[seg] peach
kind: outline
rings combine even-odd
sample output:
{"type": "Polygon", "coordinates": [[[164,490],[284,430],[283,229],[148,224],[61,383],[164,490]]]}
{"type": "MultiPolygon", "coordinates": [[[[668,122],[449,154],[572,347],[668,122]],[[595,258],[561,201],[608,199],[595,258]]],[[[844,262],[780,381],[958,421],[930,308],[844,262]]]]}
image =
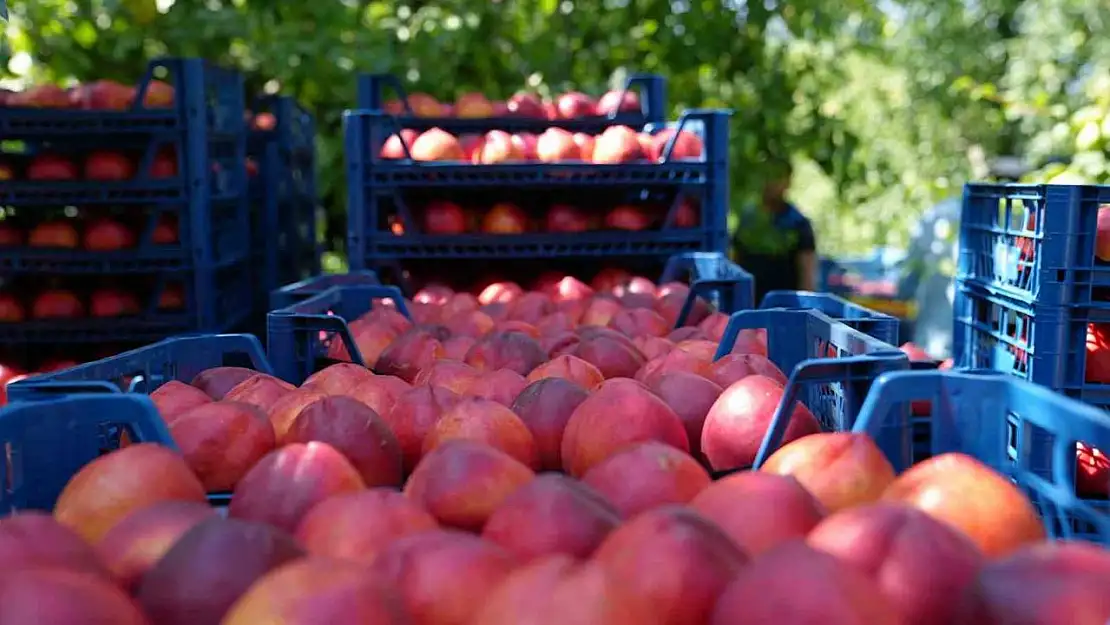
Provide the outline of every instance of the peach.
{"type": "Polygon", "coordinates": [[[406,148],[411,151],[412,146],[419,135],[417,132],[411,129],[402,129],[399,134],[390,135],[384,143],[379,153],[380,158],[387,160],[400,160],[408,158],[408,152],[406,152],[406,148]]]}
{"type": "Polygon", "coordinates": [[[802,539],[826,517],[826,511],[817,499],[794,478],[752,471],[747,471],[730,475],[711,484],[690,502],[689,506],[722,529],[735,543],[752,556],[756,556],[786,542],[802,539]]]}
{"type": "Polygon", "coordinates": [[[526,92],[518,92],[511,97],[506,103],[506,109],[508,114],[514,117],[519,117],[543,119],[545,117],[543,104],[535,94],[526,92]]]}
{"type": "Polygon", "coordinates": [[[719,312],[712,312],[696,326],[708,336],[709,340],[720,342],[727,327],[729,319],[729,315],[719,312]]]}
{"type": "Polygon", "coordinates": [[[318,442],[326,443],[342,454],[357,471],[363,482],[367,487],[386,486],[399,487],[403,480],[403,459],[399,442],[384,420],[372,409],[352,397],[333,396],[320,399],[304,407],[296,417],[282,440],[282,444],[318,442]]]}
{"type": "Polygon", "coordinates": [[[516,397],[524,390],[528,383],[524,377],[514,371],[507,369],[500,369],[484,374],[472,384],[467,393],[471,397],[491,400],[506,406],[511,406],[516,397]]]}
{"type": "Polygon", "coordinates": [[[337,363],[329,366],[309,376],[303,383],[301,387],[314,387],[327,394],[332,395],[342,394],[361,383],[371,378],[374,374],[364,367],[353,363],[337,363]]]}
{"type": "Polygon", "coordinates": [[[670,156],[670,161],[697,159],[702,158],[704,147],[702,141],[697,135],[685,130],[678,131],[673,128],[667,128],[652,136],[651,145],[647,151],[648,159],[654,161],[659,161],[664,155],[668,144],[674,136],[674,141],[670,156]]]}
{"type": "Polygon", "coordinates": [[[399,538],[440,527],[434,517],[415,502],[391,488],[372,488],[367,490],[328,498],[310,509],[298,526],[296,536],[309,553],[318,556],[366,564],[370,564],[380,551],[399,538]]]}
{"type": "Polygon", "coordinates": [[[670,445],[684,452],[689,452],[689,444],[682,422],[670,407],[641,384],[629,379],[612,379],[605,382],[584,401],[576,407],[566,425],[561,446],[562,465],[567,472],[576,477],[581,477],[594,466],[631,444],[646,441],[659,441],[670,445]]]}
{"type": "Polygon", "coordinates": [[[383,375],[393,375],[411,384],[420,370],[428,367],[443,356],[442,343],[428,329],[415,328],[401,335],[381,353],[375,366],[376,373],[383,375]]]}
{"type": "Polygon", "coordinates": [[[807,542],[810,546],[834,555],[871,577],[883,593],[904,616],[907,622],[922,625],[947,625],[953,622],[958,603],[951,600],[972,583],[984,560],[978,548],[963,534],[917,510],[903,505],[885,503],[855,508],[834,515],[826,519],[810,532],[807,542]]]}
{"type": "Polygon", "coordinates": [[[413,380],[414,386],[436,386],[448,389],[459,394],[464,394],[477,379],[482,375],[480,371],[464,363],[450,360],[438,360],[429,367],[420,371],[413,380]]]}
{"type": "Polygon", "coordinates": [[[865,434],[835,432],[810,434],[786,444],[771,455],[760,469],[766,472],[794,477],[832,513],[878,500],[896,478],[892,466],[872,439],[865,434]]]}
{"type": "Polygon", "coordinates": [[[619,313],[623,311],[622,305],[610,296],[597,296],[590,299],[582,313],[579,324],[585,326],[599,326],[603,327],[607,326],[614,317],[619,313]]]}
{"type": "Polygon", "coordinates": [[[439,128],[433,128],[420,134],[413,142],[409,151],[414,161],[463,161],[463,150],[457,138],[443,130],[439,128]]]}
{"type": "MultiPolygon", "coordinates": [[[[667,322],[673,328],[678,322],[678,318],[688,296],[684,293],[670,291],[662,294],[654,303],[653,307],[667,322]]],[[[710,315],[710,309],[708,304],[704,299],[697,297],[684,323],[690,336],[682,338],[671,338],[676,341],[688,338],[707,338],[697,325],[710,315]]]]}
{"type": "MultiPolygon", "coordinates": [[[[362,357],[366,367],[374,367],[383,351],[398,337],[399,333],[387,325],[369,324],[360,324],[356,322],[351,324],[350,329],[357,351],[362,357]]],[[[336,337],[329,346],[327,354],[329,358],[343,362],[340,364],[349,364],[352,359],[345,343],[336,337]]]]}
{"type": "Polygon", "coordinates": [[[557,283],[553,289],[552,295],[556,302],[580,301],[591,297],[594,293],[594,289],[577,279],[571,276],[566,276],[557,283]]]}
{"type": "Polygon", "coordinates": [[[509,304],[508,314],[509,320],[520,321],[533,325],[546,315],[556,312],[555,305],[547,295],[534,291],[523,294],[509,304]]]}
{"type": "Polygon", "coordinates": [[[644,153],[636,132],[626,126],[611,126],[600,135],[596,137],[591,162],[599,164],[616,164],[632,162],[644,158],[644,153]]]}
{"type": "Polygon", "coordinates": [[[683,350],[675,348],[664,355],[646,363],[635,373],[635,379],[649,386],[653,385],[664,375],[676,372],[687,372],[708,379],[711,365],[709,361],[683,350]]]}
{"type": "Polygon", "coordinates": [[[451,332],[453,337],[461,336],[479,338],[493,330],[495,324],[494,320],[485,313],[478,310],[472,310],[459,313],[445,320],[444,324],[451,332]]]}
{"type": "Polygon", "coordinates": [[[472,157],[477,163],[486,164],[495,164],[519,162],[525,160],[524,152],[518,144],[514,142],[510,134],[500,130],[493,130],[486,134],[472,157]]]}
{"type": "Polygon", "coordinates": [[[680,328],[677,328],[668,334],[667,339],[676,344],[683,341],[690,340],[708,340],[708,336],[700,329],[695,326],[685,326],[680,328]]]}
{"type": "Polygon", "coordinates": [[[572,91],[560,95],[555,102],[555,108],[560,119],[575,119],[592,116],[596,114],[596,106],[594,100],[581,92],[572,91]]]}
{"type": "Polygon", "coordinates": [[[701,433],[709,410],[723,391],[722,387],[696,374],[683,371],[676,371],[660,375],[647,384],[648,388],[665,402],[678,415],[684,426],[690,443],[691,455],[701,461],[701,433]]]}
{"type": "Polygon", "coordinates": [[[96,543],[114,526],[131,513],[143,507],[166,501],[207,502],[204,488],[181,456],[168,448],[152,443],[137,443],[99,457],[82,467],[68,482],[59,496],[54,508],[54,517],[61,524],[75,531],[90,543],[96,543]]]}
{"type": "Polygon", "coordinates": [[[256,406],[241,402],[223,400],[200,405],[180,415],[170,426],[170,433],[189,466],[208,492],[230,491],[253,465],[276,447],[275,431],[265,413],[256,406]]]}
{"type": "MultiPolygon", "coordinates": [[[[719,471],[751,466],[769,429],[776,410],[783,397],[784,387],[773,379],[758,375],[750,375],[727,387],[710,409],[702,429],[701,448],[712,468],[719,471]]],[[[798,401],[789,417],[789,421],[782,439],[783,444],[819,431],[820,427],[817,420],[806,406],[798,401]]]]}
{"type": "Polygon", "coordinates": [[[545,378],[528,385],[515,399],[511,408],[521,419],[532,433],[535,440],[542,468],[546,470],[560,470],[562,466],[561,449],[564,430],[574,410],[588,397],[588,393],[580,385],[563,378],[545,378]]]}
{"type": "Polygon", "coordinates": [[[512,136],[512,142],[521,153],[525,161],[533,161],[537,160],[537,151],[538,137],[534,134],[525,132],[517,133],[512,136]]]}
{"type": "Polygon", "coordinates": [[[240,383],[251,377],[258,375],[258,372],[251,369],[239,367],[216,367],[201,372],[194,377],[190,384],[205,392],[214,400],[221,400],[232,389],[240,383]]]}
{"type": "Polygon", "coordinates": [[[582,558],[589,557],[605,537],[621,523],[620,514],[603,496],[582,483],[557,473],[541,474],[511,494],[492,512],[485,524],[482,537],[505,548],[523,561],[529,561],[549,555],[560,553],[582,558]]]}
{"type": "MultiPolygon", "coordinates": [[[[652,227],[652,217],[647,211],[638,206],[620,205],[608,212],[603,219],[604,227],[608,229],[631,231],[642,231],[652,227]]],[[[642,300],[646,306],[651,306],[652,300],[645,296],[642,300]]]]}
{"type": "Polygon", "coordinates": [[[1110,592],[1110,560],[1105,549],[1080,542],[1068,543],[1053,542],[1025,547],[1013,553],[1007,558],[987,563],[979,572],[972,585],[966,589],[954,618],[949,622],[955,625],[1000,625],[1014,623],[1034,623],[1046,625],[1100,625],[1110,618],[1110,605],[1106,602],[1110,592]]]}
{"type": "Polygon", "coordinates": [[[480,228],[482,232],[494,234],[519,234],[529,231],[528,215],[518,206],[511,203],[501,202],[492,206],[482,217],[480,228]]]}
{"type": "Polygon", "coordinates": [[[483,289],[477,299],[479,304],[483,306],[494,303],[503,303],[507,304],[519,297],[524,293],[520,286],[511,282],[494,282],[483,289]]]}
{"type": "Polygon", "coordinates": [[[412,388],[410,385],[396,376],[380,375],[375,375],[342,394],[353,398],[365,404],[381,416],[386,414],[392,407],[398,396],[412,388]]]}
{"type": "Polygon", "coordinates": [[[760,375],[771,378],[783,386],[787,384],[788,378],[778,367],[764,356],[756,354],[729,354],[714,362],[713,362],[707,376],[725,388],[749,375],[760,375]]]}
{"type": "Polygon", "coordinates": [[[293,532],[302,518],[312,506],[330,496],[362,490],[365,486],[358,472],[340,452],[326,443],[310,442],[288,444],[268,454],[250,469],[235,488],[228,509],[229,517],[267,523],[279,529],[293,532]]]}
{"type": "Polygon", "coordinates": [[[446,410],[425,437],[422,447],[422,455],[425,456],[440,445],[453,440],[467,440],[485,444],[500,450],[533,469],[538,469],[540,465],[536,443],[527,426],[512,410],[497,402],[483,399],[465,399],[446,410]]]}
{"type": "Polygon", "coordinates": [[[285,565],[267,574],[251,587],[230,609],[221,623],[225,625],[254,625],[260,623],[322,623],[353,622],[377,625],[407,625],[409,621],[398,593],[380,577],[358,565],[321,558],[308,557],[285,565]]]}
{"type": "Polygon", "coordinates": [[[170,501],[155,504],[138,510],[127,516],[106,533],[96,546],[101,556],[122,587],[129,592],[136,590],[139,581],[172,547],[184,534],[197,525],[216,516],[216,511],[210,505],[194,502],[170,501]]]}
{"type": "Polygon", "coordinates": [[[528,375],[527,380],[533,382],[547,378],[563,378],[571,381],[584,388],[592,388],[602,383],[605,379],[600,370],[596,367],[582,359],[571,355],[561,355],[537,367],[528,375]]]}
{"type": "Polygon", "coordinates": [[[1017,486],[1001,475],[972,457],[956,453],[947,453],[924,460],[898,476],[882,496],[883,500],[906,503],[963,532],[970,537],[987,556],[993,558],[1005,556],[1022,547],[1045,539],[1045,530],[1035,508],[1017,486]]]}
{"type": "Polygon", "coordinates": [[[412,625],[467,625],[482,607],[486,597],[506,578],[517,565],[516,559],[503,549],[472,535],[457,531],[435,530],[400,538],[384,549],[370,568],[398,590],[412,625]]]}
{"type": "Polygon", "coordinates": [[[632,518],[641,513],[668,504],[686,504],[710,484],[710,477],[706,470],[687,454],[665,444],[654,441],[648,441],[627,447],[595,465],[582,477],[582,481],[595,489],[613,503],[624,518],[632,518]]]}
{"type": "Polygon", "coordinates": [[[619,113],[639,113],[642,111],[638,93],[630,89],[627,90],[622,88],[608,91],[597,101],[596,108],[596,114],[603,116],[610,116],[619,113]]]}
{"type": "Polygon", "coordinates": [[[416,387],[398,396],[391,409],[382,416],[397,438],[401,448],[404,469],[407,474],[415,467],[421,456],[421,449],[424,439],[444,412],[462,400],[461,396],[446,388],[430,386],[432,387],[416,387]]]}
{"type": "Polygon", "coordinates": [[[372,325],[383,325],[398,333],[402,333],[410,329],[413,325],[413,321],[400,312],[392,300],[384,299],[374,299],[372,310],[359,317],[359,321],[372,325]]]}
{"type": "Polygon", "coordinates": [[[135,596],[151,621],[160,625],[194,625],[198,623],[220,623],[225,614],[256,580],[268,572],[303,556],[304,551],[290,535],[268,525],[230,519],[215,518],[200,523],[188,530],[142,578],[135,596]]]}
{"type": "MultiPolygon", "coordinates": [[[[34,511],[20,511],[0,519],[0,559],[3,563],[5,573],[18,572],[41,568],[64,569],[85,573],[110,579],[109,571],[99,559],[96,551],[74,531],[64,526],[46,513],[34,511]]],[[[114,567],[108,562],[112,573],[118,574],[114,567]]]]}
{"type": "Polygon", "coordinates": [[[882,596],[875,584],[864,574],[834,557],[798,542],[790,542],[765,553],[755,559],[732,579],[720,595],[708,621],[709,625],[729,625],[741,619],[754,623],[791,623],[814,622],[830,625],[901,625],[905,623],[895,606],[882,596]]]}
{"type": "Polygon", "coordinates": [[[744,571],[749,558],[718,528],[694,512],[682,506],[671,505],[657,508],[636,517],[609,534],[594,554],[594,558],[616,583],[632,593],[658,615],[660,623],[678,625],[706,622],[718,597],[732,578],[744,571]]]}
{"type": "Polygon", "coordinates": [[[674,348],[674,343],[667,339],[653,336],[641,336],[633,340],[634,345],[644,356],[647,361],[664,356],[674,348]]]}
{"type": "Polygon", "coordinates": [[[329,396],[328,394],[319,389],[311,387],[302,387],[294,390],[284,395],[270,407],[267,414],[275,434],[276,440],[281,441],[285,436],[297,416],[304,407],[314,402],[329,396]]]}
{"type": "Polygon", "coordinates": [[[546,360],[546,353],[535,339],[518,332],[494,332],[482,338],[470,349],[465,358],[466,363],[482,371],[492,371],[500,369],[508,369],[525,376],[546,360]]]}
{"type": "Polygon", "coordinates": [[[211,402],[212,398],[206,393],[200,389],[176,380],[172,380],[160,386],[151,393],[150,397],[162,418],[167,424],[171,424],[177,416],[197,406],[211,402]]]}
{"type": "Polygon", "coordinates": [[[536,560],[512,571],[495,590],[489,594],[472,622],[484,625],[602,624],[611,625],[653,625],[660,622],[659,618],[631,592],[615,582],[600,565],[593,562],[578,563],[571,557],[558,554],[536,560]]]}
{"type": "Polygon", "coordinates": [[[151,623],[134,602],[120,589],[104,579],[85,572],[56,569],[25,570],[17,574],[0,576],[0,622],[18,624],[83,625],[94,624],[128,625],[147,625],[151,623]]]}
{"type": "Polygon", "coordinates": [[[574,133],[573,140],[578,147],[583,161],[592,162],[595,145],[596,141],[594,136],[584,133],[574,133]]]}
{"type": "Polygon", "coordinates": [[[428,94],[419,92],[408,94],[407,101],[413,116],[421,118],[435,118],[443,116],[445,106],[432,96],[428,94]]]}
{"type": "Polygon", "coordinates": [[[296,388],[292,385],[277,378],[266,374],[257,374],[239,383],[226,394],[223,399],[230,401],[247,403],[256,406],[264,411],[268,411],[273,404],[286,394],[296,388]]]}
{"type": "Polygon", "coordinates": [[[427,454],[416,467],[405,486],[405,494],[428,510],[441,524],[471,531],[480,531],[490,514],[516,489],[532,480],[534,476],[532,470],[509,455],[488,445],[466,440],[452,440],[444,443],[427,454]]]}
{"type": "Polygon", "coordinates": [[[662,316],[652,310],[644,308],[634,308],[620,311],[610,319],[608,326],[630,337],[640,337],[645,336],[662,337],[669,333],[671,326],[662,316]]]}
{"type": "Polygon", "coordinates": [[[707,362],[712,362],[717,350],[718,346],[716,342],[705,340],[685,340],[677,343],[675,349],[689,354],[695,358],[707,362]]]}
{"type": "Polygon", "coordinates": [[[607,380],[614,378],[631,378],[645,363],[643,356],[632,343],[616,339],[610,336],[599,335],[593,338],[583,338],[569,353],[595,366],[607,380]]]}
{"type": "Polygon", "coordinates": [[[577,324],[573,320],[570,315],[564,312],[555,312],[538,320],[536,324],[537,329],[543,337],[549,337],[564,333],[573,331],[577,324]]]}
{"type": "Polygon", "coordinates": [[[510,319],[501,321],[496,324],[495,331],[499,333],[506,333],[515,332],[523,334],[538,341],[541,337],[540,331],[534,326],[523,321],[510,319]]]}
{"type": "Polygon", "coordinates": [[[492,103],[483,94],[472,92],[460,95],[455,102],[455,116],[462,119],[475,118],[487,118],[493,116],[494,110],[492,103]]]}
{"type": "Polygon", "coordinates": [[[582,160],[581,152],[578,144],[574,141],[572,133],[560,128],[549,128],[538,137],[536,150],[537,158],[542,162],[553,163],[582,160]]]}
{"type": "Polygon", "coordinates": [[[443,359],[455,360],[460,362],[464,361],[466,354],[470,349],[477,342],[476,338],[468,336],[454,336],[442,342],[443,350],[443,359]]]}

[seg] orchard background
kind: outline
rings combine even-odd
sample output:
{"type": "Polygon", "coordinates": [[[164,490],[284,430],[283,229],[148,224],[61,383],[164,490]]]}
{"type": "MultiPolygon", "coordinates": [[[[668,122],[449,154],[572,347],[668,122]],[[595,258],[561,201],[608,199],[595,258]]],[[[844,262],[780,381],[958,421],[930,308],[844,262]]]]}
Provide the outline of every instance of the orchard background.
{"type": "Polygon", "coordinates": [[[499,0],[404,2],[353,0],[30,0],[13,4],[0,51],[0,77],[8,87],[24,82],[138,78],[149,56],[201,56],[245,70],[251,91],[290,93],[318,116],[320,188],[328,214],[326,231],[330,269],[342,266],[345,208],[340,127],[342,111],[355,102],[355,75],[360,72],[394,72],[441,99],[472,90],[502,98],[525,86],[543,93],[572,85],[596,94],[631,70],[665,75],[672,111],[693,107],[734,108],[732,157],[733,215],[753,199],[764,177],[767,157],[791,157],[797,165],[792,196],[814,220],[823,255],[861,252],[877,244],[902,246],[921,212],[937,201],[957,195],[964,181],[988,177],[990,160],[999,155],[1018,155],[1038,166],[1028,179],[1110,182],[1110,38],[1097,36],[1110,28],[1110,4],[1102,0],[880,0],[764,0],[499,0]]]}

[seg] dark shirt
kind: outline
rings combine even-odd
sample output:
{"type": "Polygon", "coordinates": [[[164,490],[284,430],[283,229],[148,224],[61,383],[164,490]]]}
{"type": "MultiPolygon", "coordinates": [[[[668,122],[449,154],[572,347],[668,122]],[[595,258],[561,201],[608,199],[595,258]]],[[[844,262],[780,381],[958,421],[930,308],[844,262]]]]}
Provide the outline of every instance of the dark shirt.
{"type": "Polygon", "coordinates": [[[757,306],[767,292],[778,290],[797,290],[801,289],[799,255],[804,252],[815,251],[815,238],[810,221],[793,205],[787,204],[785,210],[772,216],[764,211],[762,219],[743,220],[731,237],[735,261],[754,277],[756,301],[757,306]],[[745,221],[764,221],[753,227],[745,228],[745,221]]]}

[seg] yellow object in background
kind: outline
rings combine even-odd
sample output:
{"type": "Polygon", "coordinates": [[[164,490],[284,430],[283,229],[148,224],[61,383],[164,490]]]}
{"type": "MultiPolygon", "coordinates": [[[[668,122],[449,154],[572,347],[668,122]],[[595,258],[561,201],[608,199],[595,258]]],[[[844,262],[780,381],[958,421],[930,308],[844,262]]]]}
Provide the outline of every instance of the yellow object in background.
{"type": "Polygon", "coordinates": [[[121,4],[130,15],[136,25],[145,25],[151,23],[158,15],[157,0],[122,0],[121,4]]]}
{"type": "Polygon", "coordinates": [[[884,313],[900,319],[911,320],[915,319],[917,315],[917,308],[915,302],[860,296],[850,296],[846,298],[852,302],[870,309],[874,311],[884,313]]]}

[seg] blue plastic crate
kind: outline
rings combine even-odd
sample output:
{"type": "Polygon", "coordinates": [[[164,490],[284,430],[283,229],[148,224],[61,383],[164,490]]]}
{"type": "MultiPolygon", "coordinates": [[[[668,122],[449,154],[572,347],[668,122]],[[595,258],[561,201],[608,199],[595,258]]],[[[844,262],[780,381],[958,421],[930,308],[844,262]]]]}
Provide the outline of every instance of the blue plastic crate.
{"type": "Polygon", "coordinates": [[[832,294],[801,291],[771,291],[766,294],[761,303],[760,308],[801,308],[818,310],[834,319],[842,322],[890,345],[897,345],[899,336],[899,320],[889,315],[869,309],[832,294]]]}
{"type": "Polygon", "coordinates": [[[1110,204],[1110,186],[983,184],[969,184],[965,186],[960,227],[960,250],[958,280],[969,285],[987,287],[1024,302],[1050,306],[1090,306],[1110,309],[1110,264],[1097,260],[1095,254],[1097,213],[1100,205],[1110,204]]]}
{"type": "Polygon", "coordinates": [[[132,441],[157,443],[176,449],[165,423],[160,419],[152,402],[143,395],[102,394],[34,395],[0,409],[0,440],[6,452],[7,462],[0,462],[0,482],[7,486],[0,490],[0,516],[24,510],[50,511],[70,478],[86,464],[103,454],[118,448],[123,433],[132,441]]]}
{"type": "Polygon", "coordinates": [[[377,286],[382,285],[374,271],[359,271],[345,274],[330,274],[312,277],[277,289],[270,294],[269,306],[271,310],[286,308],[336,286],[377,286]]]}
{"type": "Polygon", "coordinates": [[[956,364],[962,368],[991,370],[1009,374],[1046,387],[1078,400],[1110,409],[1110,385],[1086,382],[1086,346],[1087,326],[1091,323],[1110,323],[1110,309],[1087,307],[1054,307],[1038,303],[1028,304],[1004,295],[1005,289],[992,289],[966,283],[958,285],[954,305],[954,331],[953,342],[956,364]]]}
{"type": "MultiPolygon", "coordinates": [[[[347,321],[356,319],[370,311],[376,299],[393,300],[398,310],[408,315],[401,288],[359,283],[365,276],[323,276],[317,281],[307,281],[288,287],[289,291],[302,291],[297,295],[275,293],[274,303],[292,302],[285,307],[273,310],[267,318],[267,343],[269,356],[283,379],[300,382],[319,369],[319,364],[327,359],[329,351],[337,342],[342,342],[352,361],[365,365],[365,361],[356,346],[347,321]],[[302,295],[321,286],[333,287],[306,299],[302,295]]],[[[676,325],[681,326],[693,307],[695,297],[701,297],[721,311],[730,312],[750,307],[754,297],[752,277],[719,253],[691,253],[670,258],[659,283],[684,280],[690,284],[690,293],[679,315],[676,325]]]]}
{"type": "MultiPolygon", "coordinates": [[[[814,310],[764,309],[737,312],[732,315],[720,343],[715,359],[728,355],[742,329],[767,329],[768,358],[789,376],[783,397],[757,455],[754,467],[759,468],[780,445],[797,401],[804,401],[826,431],[848,431],[853,427],[872,383],[882,372],[908,370],[910,365],[907,356],[895,347],[859,331],[814,310]]],[[[882,448],[894,450],[909,449],[912,444],[908,405],[893,423],[875,438],[882,448]]]]}
{"type": "MultiPolygon", "coordinates": [[[[1110,449],[1110,417],[1100,410],[1063,396],[1043,387],[1000,374],[990,375],[947,372],[914,371],[885,374],[875,382],[853,430],[877,436],[888,427],[887,416],[900,405],[916,400],[930,400],[934,406],[931,451],[933,455],[955,452],[971,455],[1017,483],[1038,508],[1050,536],[1062,539],[1082,538],[1110,546],[1110,504],[1104,499],[1082,500],[1075,495],[1076,443],[1081,442],[1105,450],[1110,449]]],[[[911,459],[895,455],[890,458],[897,468],[905,468],[911,459]]]]}
{"type": "Polygon", "coordinates": [[[630,112],[572,120],[554,120],[509,116],[473,119],[450,117],[427,118],[413,116],[407,92],[399,78],[390,74],[363,74],[358,77],[357,108],[371,110],[385,110],[387,102],[393,95],[401,105],[404,111],[399,116],[407,129],[424,130],[436,127],[455,133],[482,133],[495,129],[511,132],[541,131],[549,127],[556,126],[573,131],[599,132],[606,127],[617,124],[634,125],[663,122],[666,117],[666,81],[662,76],[651,74],[635,74],[628,77],[622,90],[622,95],[631,92],[639,94],[642,110],[638,113],[630,112]]]}
{"type": "MultiPolygon", "coordinates": [[[[660,162],[601,165],[586,163],[518,163],[499,165],[477,165],[459,162],[418,162],[407,159],[395,161],[378,159],[378,149],[388,136],[400,130],[397,120],[381,112],[348,111],[345,118],[346,152],[348,168],[348,250],[352,268],[367,268],[372,261],[393,258],[472,258],[664,255],[690,251],[726,251],[728,199],[728,111],[688,111],[672,126],[701,135],[705,145],[702,160],[671,160],[669,147],[660,162]],[[565,192],[590,193],[582,199],[597,202],[602,194],[614,194],[614,204],[645,201],[667,207],[660,215],[659,226],[643,231],[594,231],[570,234],[560,233],[431,235],[422,233],[410,204],[415,194],[429,197],[437,190],[484,194],[481,204],[512,200],[514,194],[521,195],[521,202],[529,205],[558,193],[567,202],[565,192]],[[680,206],[688,200],[700,211],[697,226],[680,228],[674,225],[680,206]]],[[[645,130],[661,129],[645,125],[645,130]]]]}

